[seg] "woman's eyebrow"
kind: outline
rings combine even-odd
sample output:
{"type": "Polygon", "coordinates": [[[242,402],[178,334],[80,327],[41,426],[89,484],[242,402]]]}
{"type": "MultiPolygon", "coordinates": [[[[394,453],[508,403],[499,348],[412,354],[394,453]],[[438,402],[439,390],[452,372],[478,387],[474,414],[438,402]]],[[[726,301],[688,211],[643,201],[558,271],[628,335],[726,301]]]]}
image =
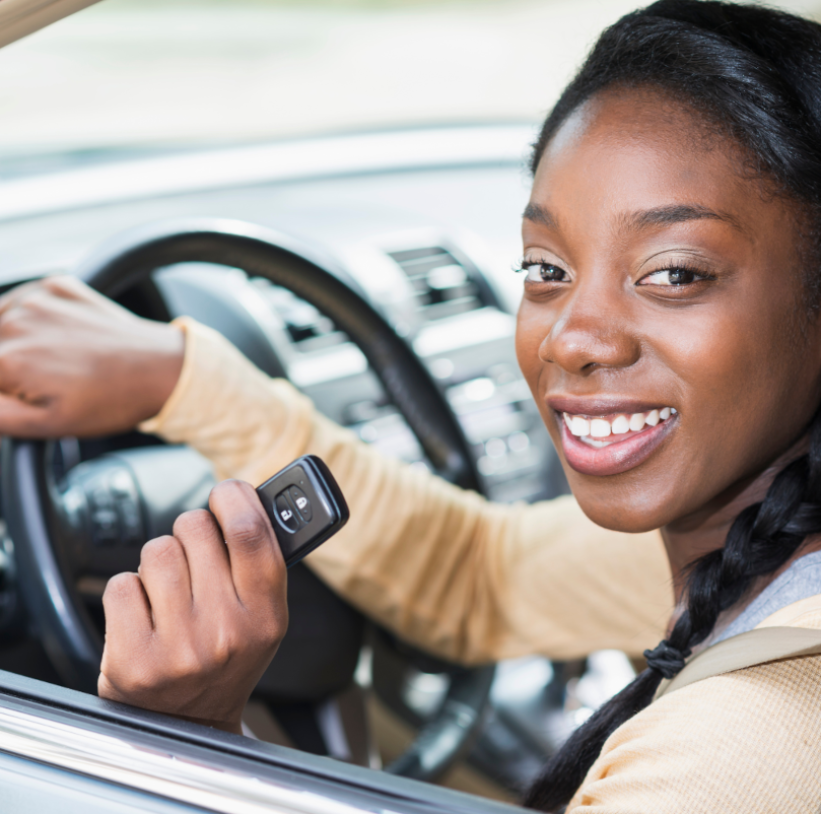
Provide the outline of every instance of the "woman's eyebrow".
{"type": "MultiPolygon", "coordinates": [[[[622,229],[635,229],[651,226],[675,224],[692,220],[707,219],[719,220],[727,223],[740,231],[745,231],[735,217],[728,213],[714,210],[699,204],[672,204],[639,211],[621,217],[622,229]]],[[[545,207],[530,201],[523,212],[523,218],[553,229],[558,228],[558,219],[545,207]]]]}
{"type": "Polygon", "coordinates": [[[705,219],[719,220],[727,223],[740,231],[744,231],[736,218],[728,213],[712,210],[707,207],[696,204],[674,204],[631,213],[623,218],[623,227],[635,229],[649,226],[668,225],[694,220],[705,219]]]}
{"type": "Polygon", "coordinates": [[[522,217],[533,222],[552,228],[557,228],[558,224],[557,219],[544,207],[536,203],[529,202],[525,208],[522,217]]]}

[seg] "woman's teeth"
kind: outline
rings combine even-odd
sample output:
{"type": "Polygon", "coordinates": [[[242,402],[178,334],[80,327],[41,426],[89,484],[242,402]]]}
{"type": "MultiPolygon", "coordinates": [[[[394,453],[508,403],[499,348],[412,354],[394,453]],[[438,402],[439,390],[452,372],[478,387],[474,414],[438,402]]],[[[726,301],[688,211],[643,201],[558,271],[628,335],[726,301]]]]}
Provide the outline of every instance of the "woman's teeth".
{"type": "Polygon", "coordinates": [[[576,415],[562,414],[571,434],[577,437],[585,439],[603,439],[613,435],[623,435],[630,431],[639,432],[647,426],[653,427],[677,413],[674,408],[666,407],[645,412],[634,413],[630,415],[622,414],[615,417],[612,421],[602,418],[586,418],[576,415]]]}

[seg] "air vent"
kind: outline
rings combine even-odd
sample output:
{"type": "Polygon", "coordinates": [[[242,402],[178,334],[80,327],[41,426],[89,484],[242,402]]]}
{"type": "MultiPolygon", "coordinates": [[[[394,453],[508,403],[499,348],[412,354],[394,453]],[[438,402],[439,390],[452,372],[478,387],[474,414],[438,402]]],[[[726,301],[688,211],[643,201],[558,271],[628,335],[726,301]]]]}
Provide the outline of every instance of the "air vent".
{"type": "Polygon", "coordinates": [[[496,304],[477,270],[467,267],[445,248],[435,246],[389,253],[390,257],[403,269],[413,285],[417,306],[423,319],[432,321],[496,304]]]}

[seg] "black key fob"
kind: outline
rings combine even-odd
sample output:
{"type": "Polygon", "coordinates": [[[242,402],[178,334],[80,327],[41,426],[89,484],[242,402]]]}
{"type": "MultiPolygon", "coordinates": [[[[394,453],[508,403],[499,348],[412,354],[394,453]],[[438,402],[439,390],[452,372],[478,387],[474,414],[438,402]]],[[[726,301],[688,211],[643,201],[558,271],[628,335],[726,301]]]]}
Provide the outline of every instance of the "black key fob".
{"type": "Polygon", "coordinates": [[[287,567],[294,565],[341,529],[349,519],[349,512],[344,496],[326,464],[318,456],[308,455],[299,458],[260,486],[256,490],[275,530],[287,567]]]}

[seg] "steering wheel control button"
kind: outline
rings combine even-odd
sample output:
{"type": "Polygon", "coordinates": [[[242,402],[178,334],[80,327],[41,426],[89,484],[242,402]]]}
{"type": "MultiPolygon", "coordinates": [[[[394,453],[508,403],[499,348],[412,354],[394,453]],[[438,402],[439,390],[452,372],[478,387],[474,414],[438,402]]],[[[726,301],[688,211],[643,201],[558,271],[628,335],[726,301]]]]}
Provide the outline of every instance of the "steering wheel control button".
{"type": "Polygon", "coordinates": [[[98,508],[92,512],[91,518],[92,526],[92,536],[94,544],[98,546],[104,546],[113,544],[117,541],[119,534],[118,514],[112,509],[106,508],[98,508]]]}
{"type": "Polygon", "coordinates": [[[291,501],[298,511],[302,519],[305,523],[309,523],[312,519],[312,507],[310,501],[302,490],[296,486],[292,486],[289,490],[291,501]]]}
{"type": "MultiPolygon", "coordinates": [[[[94,547],[120,549],[104,556],[116,558],[116,570],[132,570],[136,565],[134,558],[122,560],[122,549],[127,548],[135,549],[143,545],[147,539],[141,499],[135,478],[129,469],[121,465],[112,465],[111,461],[103,459],[84,463],[70,471],[61,487],[63,518],[68,532],[78,546],[90,544],[94,547]]],[[[115,561],[110,559],[106,563],[110,564],[115,561]]]]}
{"type": "Polygon", "coordinates": [[[136,496],[136,489],[133,480],[128,471],[122,469],[112,472],[109,476],[108,483],[111,494],[118,498],[131,498],[136,496]]]}
{"type": "Polygon", "coordinates": [[[275,513],[279,524],[289,532],[293,533],[297,531],[299,527],[298,513],[287,498],[286,493],[282,492],[276,499],[275,504],[275,513]]]}
{"type": "Polygon", "coordinates": [[[140,513],[139,506],[132,502],[123,500],[118,503],[118,507],[122,529],[122,534],[123,542],[127,545],[141,545],[145,542],[140,513]]]}
{"type": "Polygon", "coordinates": [[[100,479],[93,483],[88,491],[88,496],[90,504],[96,509],[108,509],[112,507],[114,502],[111,494],[106,484],[100,479]]]}

